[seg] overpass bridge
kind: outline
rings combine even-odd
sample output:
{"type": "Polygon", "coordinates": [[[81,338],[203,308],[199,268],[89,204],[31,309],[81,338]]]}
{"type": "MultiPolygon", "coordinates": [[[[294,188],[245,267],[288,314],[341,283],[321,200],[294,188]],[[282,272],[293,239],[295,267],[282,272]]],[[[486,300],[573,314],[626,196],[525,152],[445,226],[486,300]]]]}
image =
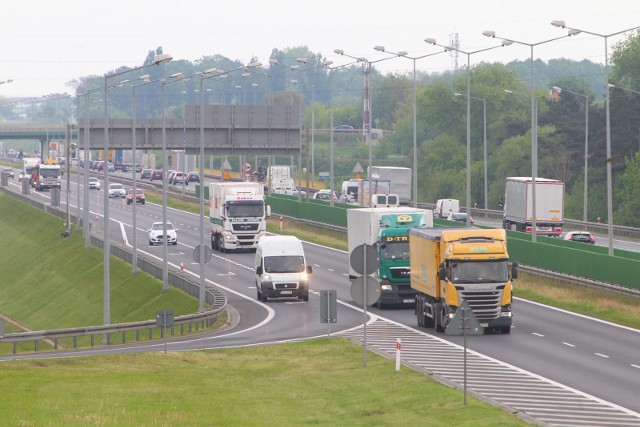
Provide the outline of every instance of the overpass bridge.
{"type": "MultiPolygon", "coordinates": [[[[136,149],[143,150],[155,150],[163,148],[163,129],[166,135],[166,149],[171,150],[184,150],[188,154],[200,154],[200,124],[203,119],[205,155],[296,155],[300,153],[301,141],[300,131],[301,127],[300,113],[297,107],[278,105],[206,105],[200,115],[200,105],[186,105],[184,118],[167,118],[163,125],[163,118],[136,119],[135,127],[136,149]]],[[[44,125],[6,126],[0,125],[0,139],[24,139],[39,140],[43,149],[52,139],[65,140],[65,124],[50,127],[44,125]]],[[[104,130],[105,124],[104,119],[88,119],[80,118],[71,131],[71,142],[79,143],[79,148],[84,149],[85,135],[89,137],[89,150],[101,150],[105,148],[104,130]]],[[[133,146],[132,130],[134,122],[130,119],[110,119],[108,123],[109,149],[118,149],[131,150],[133,146]]]]}

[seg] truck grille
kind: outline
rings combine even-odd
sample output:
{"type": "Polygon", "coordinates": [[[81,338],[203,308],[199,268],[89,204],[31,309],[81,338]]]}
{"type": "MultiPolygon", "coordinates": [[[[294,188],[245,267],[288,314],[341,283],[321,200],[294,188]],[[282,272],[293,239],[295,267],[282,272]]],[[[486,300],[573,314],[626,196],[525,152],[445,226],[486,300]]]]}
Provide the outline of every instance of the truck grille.
{"type": "Polygon", "coordinates": [[[392,278],[397,279],[409,279],[410,277],[410,268],[408,267],[396,267],[390,269],[390,274],[392,278]]]}
{"type": "Polygon", "coordinates": [[[297,283],[274,283],[274,288],[277,289],[297,289],[298,285],[297,283]]]}
{"type": "Polygon", "coordinates": [[[481,290],[465,289],[457,286],[458,291],[461,298],[467,301],[479,321],[486,321],[500,317],[502,293],[502,290],[498,289],[486,290],[481,290]]]}
{"type": "Polygon", "coordinates": [[[235,231],[239,231],[243,232],[252,231],[257,231],[259,226],[259,223],[234,223],[232,224],[234,232],[235,231]]]}

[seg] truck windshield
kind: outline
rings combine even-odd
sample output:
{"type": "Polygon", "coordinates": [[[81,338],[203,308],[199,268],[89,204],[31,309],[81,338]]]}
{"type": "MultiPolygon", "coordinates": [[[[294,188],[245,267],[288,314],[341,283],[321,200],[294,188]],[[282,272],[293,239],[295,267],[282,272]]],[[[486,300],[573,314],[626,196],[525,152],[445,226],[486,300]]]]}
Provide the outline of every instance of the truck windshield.
{"type": "Polygon", "coordinates": [[[57,178],[60,174],[60,169],[40,169],[39,173],[42,177],[49,178],[57,178]]]}
{"type": "Polygon", "coordinates": [[[382,251],[382,255],[383,259],[409,259],[409,242],[408,241],[404,242],[389,242],[385,243],[382,251]]]}
{"type": "Polygon", "coordinates": [[[502,283],[508,281],[508,265],[507,261],[493,261],[470,261],[451,263],[451,269],[450,280],[454,283],[502,283]]]}
{"type": "Polygon", "coordinates": [[[255,203],[248,204],[242,203],[227,204],[227,213],[228,217],[264,217],[264,204],[262,203],[257,204],[255,203]]]}
{"type": "Polygon", "coordinates": [[[264,270],[268,273],[297,273],[305,271],[304,260],[302,256],[272,256],[270,257],[265,257],[264,262],[264,270]]]}

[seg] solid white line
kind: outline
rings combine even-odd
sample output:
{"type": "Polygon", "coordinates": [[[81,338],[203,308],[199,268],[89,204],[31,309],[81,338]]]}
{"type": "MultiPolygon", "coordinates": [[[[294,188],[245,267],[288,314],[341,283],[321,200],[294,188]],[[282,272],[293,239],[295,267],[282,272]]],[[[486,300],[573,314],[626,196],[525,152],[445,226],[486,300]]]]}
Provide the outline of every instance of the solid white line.
{"type": "Polygon", "coordinates": [[[539,333],[533,333],[531,334],[537,336],[541,337],[544,337],[544,335],[539,333]]]}
{"type": "Polygon", "coordinates": [[[640,366],[639,365],[631,364],[632,367],[640,369],[640,366]]]}
{"type": "Polygon", "coordinates": [[[575,348],[575,345],[565,342],[563,342],[564,345],[575,348]]]}
{"type": "Polygon", "coordinates": [[[599,353],[593,353],[597,356],[604,358],[610,358],[608,357],[610,356],[606,355],[599,353]]]}

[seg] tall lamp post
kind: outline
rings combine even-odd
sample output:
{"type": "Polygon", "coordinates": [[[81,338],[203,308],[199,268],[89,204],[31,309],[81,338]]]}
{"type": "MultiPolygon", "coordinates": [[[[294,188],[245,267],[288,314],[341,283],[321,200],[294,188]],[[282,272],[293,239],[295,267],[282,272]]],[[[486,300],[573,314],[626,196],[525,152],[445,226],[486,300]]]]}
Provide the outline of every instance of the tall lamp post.
{"type": "Polygon", "coordinates": [[[371,68],[372,64],[397,57],[395,55],[373,61],[369,61],[366,57],[357,57],[347,54],[341,49],[334,49],[334,53],[354,59],[357,62],[362,64],[362,66],[364,77],[364,107],[363,134],[368,146],[368,171],[367,175],[369,190],[369,205],[371,208],[373,199],[372,194],[372,180],[370,174],[373,166],[372,151],[371,122],[372,115],[370,81],[371,68]]]}
{"type": "Polygon", "coordinates": [[[204,143],[204,81],[209,78],[214,77],[223,77],[233,72],[245,69],[257,67],[263,65],[259,62],[255,62],[241,68],[226,72],[214,68],[206,70],[200,74],[200,124],[200,154],[199,171],[201,179],[200,186],[199,203],[200,225],[200,262],[199,297],[199,310],[202,311],[205,309],[205,227],[204,215],[205,211],[204,204],[204,160],[205,156],[204,143]]]}
{"type": "Polygon", "coordinates": [[[150,75],[146,74],[137,79],[143,82],[136,85],[131,85],[132,91],[131,105],[132,117],[132,148],[133,164],[132,197],[132,202],[133,206],[132,211],[132,223],[133,233],[132,244],[133,248],[132,255],[132,274],[136,274],[138,266],[137,261],[137,195],[137,184],[136,163],[137,155],[136,132],[136,111],[135,96],[137,88],[148,84],[157,82],[161,80],[161,78],[150,80],[150,75]]]}
{"type": "Polygon", "coordinates": [[[103,315],[105,324],[110,324],[110,229],[109,206],[108,188],[109,184],[108,167],[109,140],[108,129],[108,87],[108,79],[127,73],[143,69],[153,65],[157,65],[172,60],[172,56],[167,54],[155,55],[152,63],[129,69],[121,72],[110,74],[105,74],[104,79],[104,139],[104,158],[105,162],[104,169],[104,206],[103,210],[104,220],[104,224],[103,228],[104,232],[104,278],[104,311],[103,315]]]}
{"type": "Polygon", "coordinates": [[[471,121],[470,123],[471,113],[470,107],[471,103],[470,86],[470,59],[471,55],[482,52],[509,45],[509,41],[503,41],[501,45],[493,46],[473,51],[463,51],[452,46],[438,45],[435,39],[431,38],[425,38],[424,41],[429,44],[436,45],[442,47],[447,51],[456,51],[467,55],[466,91],[467,105],[467,118],[466,123],[467,139],[466,158],[467,156],[466,185],[466,209],[467,215],[466,224],[469,225],[471,224],[471,170],[471,121]]]}
{"type": "Polygon", "coordinates": [[[417,208],[417,178],[418,174],[417,155],[417,98],[416,75],[416,61],[423,58],[440,54],[446,52],[446,50],[416,57],[409,57],[407,51],[393,52],[386,50],[384,46],[376,46],[373,48],[377,51],[389,53],[399,57],[404,57],[413,61],[413,197],[412,195],[414,208],[417,208]]]}
{"type": "MultiPolygon", "coordinates": [[[[579,31],[569,31],[568,34],[561,36],[534,43],[528,43],[507,38],[499,37],[504,42],[519,44],[530,48],[531,78],[530,86],[531,90],[531,121],[532,125],[531,134],[532,141],[531,145],[532,155],[532,183],[531,187],[532,199],[532,241],[537,242],[537,227],[536,223],[537,219],[536,200],[536,187],[537,171],[538,167],[537,162],[537,123],[534,127],[535,94],[534,63],[534,47],[536,46],[579,34],[579,31]]],[[[483,31],[483,35],[492,38],[497,38],[495,31],[483,31]]]]}
{"type": "Polygon", "coordinates": [[[584,98],[585,102],[585,141],[584,164],[584,180],[583,203],[583,221],[586,222],[588,221],[588,211],[587,209],[588,203],[588,137],[589,109],[589,95],[582,94],[558,87],[559,86],[554,86],[551,88],[559,93],[565,92],[584,98]]]}
{"type": "Polygon", "coordinates": [[[580,29],[568,27],[564,20],[553,20],[551,23],[553,26],[575,32],[576,34],[581,32],[587,34],[604,38],[605,64],[605,89],[606,131],[606,155],[607,195],[608,252],[610,256],[614,256],[613,239],[613,219],[612,196],[611,147],[610,118],[609,68],[608,57],[608,38],[617,35],[640,28],[639,26],[608,34],[601,34],[580,29]]]}
{"type": "MultiPolygon", "coordinates": [[[[470,99],[481,101],[483,105],[483,158],[484,168],[483,172],[484,176],[484,209],[488,209],[488,179],[487,156],[487,131],[486,108],[486,99],[484,98],[475,97],[471,96],[470,99]]],[[[460,96],[464,96],[460,93],[456,93],[452,94],[457,97],[460,96]]]]}

